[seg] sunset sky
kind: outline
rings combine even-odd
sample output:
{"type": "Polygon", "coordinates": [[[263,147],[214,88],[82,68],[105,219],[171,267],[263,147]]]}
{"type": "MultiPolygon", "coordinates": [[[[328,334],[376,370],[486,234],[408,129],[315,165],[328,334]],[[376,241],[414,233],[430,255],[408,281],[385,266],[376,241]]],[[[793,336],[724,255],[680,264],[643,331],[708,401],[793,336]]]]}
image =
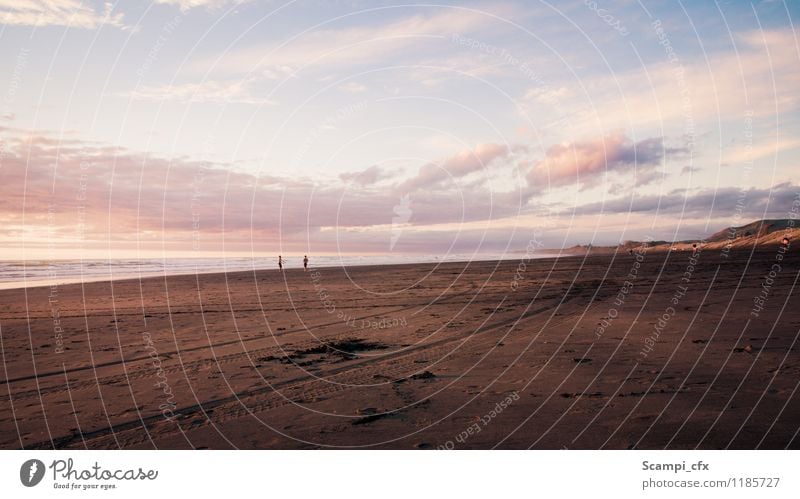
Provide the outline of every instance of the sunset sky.
{"type": "Polygon", "coordinates": [[[579,244],[614,244],[623,240],[700,238],[729,225],[764,218],[786,218],[800,190],[800,39],[793,25],[800,20],[800,2],[693,2],[685,1],[459,2],[430,5],[359,1],[133,0],[111,3],[70,0],[0,0],[0,259],[271,254],[504,253],[525,251],[531,241],[552,249],[579,244]]]}

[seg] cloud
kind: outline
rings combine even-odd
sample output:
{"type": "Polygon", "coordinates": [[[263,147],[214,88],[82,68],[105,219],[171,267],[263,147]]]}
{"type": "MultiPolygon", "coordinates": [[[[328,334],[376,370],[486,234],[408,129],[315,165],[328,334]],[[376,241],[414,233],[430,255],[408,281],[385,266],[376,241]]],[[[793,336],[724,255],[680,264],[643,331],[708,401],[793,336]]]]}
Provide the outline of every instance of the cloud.
{"type": "Polygon", "coordinates": [[[641,177],[637,180],[637,185],[656,179],[648,169],[662,163],[666,159],[688,153],[685,148],[666,147],[662,138],[650,138],[634,143],[620,132],[609,136],[586,141],[553,145],[546,151],[545,158],[534,163],[527,175],[527,180],[532,187],[539,190],[561,186],[578,184],[584,187],[595,185],[605,174],[634,168],[641,177]]]}
{"type": "Polygon", "coordinates": [[[106,25],[124,29],[128,29],[123,22],[123,13],[112,13],[113,4],[109,2],[104,4],[103,12],[96,11],[79,0],[1,0],[0,5],[0,24],[5,25],[30,26],[64,26],[76,28],[93,29],[106,25]]]}
{"type": "MultiPolygon", "coordinates": [[[[443,38],[454,33],[466,33],[485,26],[491,17],[467,9],[442,9],[427,15],[417,15],[382,24],[370,23],[358,27],[338,28],[322,28],[303,33],[280,44],[260,45],[226,51],[223,58],[216,56],[198,61],[193,67],[203,73],[213,68],[224,72],[247,73],[257,69],[266,64],[317,69],[341,68],[358,64],[378,63],[395,65],[398,54],[417,54],[413,47],[429,47],[434,38],[443,38]]],[[[509,15],[510,9],[506,8],[504,12],[509,15]]]]}
{"type": "Polygon", "coordinates": [[[261,75],[268,80],[283,80],[295,77],[295,73],[296,69],[290,66],[282,65],[277,65],[275,66],[267,66],[261,71],[261,75]]]}
{"type": "Polygon", "coordinates": [[[355,94],[364,92],[368,89],[366,86],[360,83],[356,82],[349,82],[338,86],[339,89],[346,92],[355,94]]]}
{"type": "MultiPolygon", "coordinates": [[[[411,212],[394,251],[440,251],[452,247],[464,252],[483,245],[481,234],[492,234],[491,248],[500,248],[518,229],[536,208],[525,188],[500,192],[476,182],[446,183],[450,177],[464,178],[512,155],[507,146],[487,143],[420,168],[418,175],[405,182],[393,182],[395,172],[375,165],[360,171],[343,173],[338,180],[314,180],[297,176],[290,178],[237,170],[232,165],[203,162],[182,157],[161,158],[105,144],[5,128],[0,133],[4,148],[0,182],[0,242],[8,246],[80,248],[86,246],[122,248],[150,247],[187,251],[195,247],[204,250],[228,249],[270,251],[278,248],[303,250],[312,244],[316,251],[388,251],[397,207],[406,198],[411,212]]],[[[724,218],[740,211],[743,217],[785,216],[800,191],[799,185],[784,183],[769,189],[677,190],[662,196],[619,197],[604,203],[591,203],[558,212],[554,220],[562,220],[570,230],[583,230],[580,222],[570,221],[576,215],[608,215],[632,213],[724,218]]],[[[632,152],[622,139],[614,156],[621,163],[629,162],[632,152]]],[[[655,162],[660,155],[652,138],[640,148],[655,162]]]]}
{"type": "Polygon", "coordinates": [[[565,99],[571,96],[571,91],[565,87],[551,88],[546,86],[544,87],[535,87],[528,90],[523,98],[523,102],[531,104],[537,104],[555,105],[561,102],[565,99]]]}
{"type": "Polygon", "coordinates": [[[400,187],[400,191],[407,192],[423,188],[430,188],[448,180],[463,177],[471,173],[483,170],[496,160],[508,157],[511,151],[508,146],[492,143],[478,144],[474,149],[462,151],[440,163],[429,163],[422,166],[416,176],[403,183],[400,187]]]}
{"type": "Polygon", "coordinates": [[[702,168],[698,167],[699,166],[685,165],[681,170],[681,174],[685,174],[696,173],[702,171],[702,168]]]}
{"type": "Polygon", "coordinates": [[[136,100],[147,100],[160,101],[169,100],[181,102],[204,103],[215,103],[228,104],[239,103],[259,105],[274,105],[276,102],[266,97],[258,96],[256,86],[260,79],[253,77],[244,79],[227,81],[210,80],[199,83],[188,83],[173,85],[144,86],[123,95],[136,100]]]}
{"type": "Polygon", "coordinates": [[[374,184],[381,180],[392,177],[393,173],[387,171],[376,165],[374,165],[364,170],[356,172],[348,172],[340,174],[338,178],[347,183],[353,183],[361,185],[369,185],[374,184]]]}
{"type": "Polygon", "coordinates": [[[248,3],[253,0],[155,0],[156,5],[157,4],[177,6],[183,11],[189,10],[195,8],[201,7],[209,9],[217,9],[229,5],[238,5],[248,3]]]}
{"type": "Polygon", "coordinates": [[[781,152],[788,151],[800,148],[800,139],[783,139],[772,137],[761,142],[742,145],[731,149],[722,156],[721,162],[734,164],[752,162],[757,159],[764,158],[771,158],[776,161],[781,152]]]}
{"type": "Polygon", "coordinates": [[[688,216],[706,216],[710,218],[730,218],[739,215],[747,220],[766,217],[788,218],[793,202],[800,194],[800,185],[785,181],[770,188],[757,188],[741,189],[730,187],[697,190],[679,189],[664,195],[626,196],[608,201],[584,204],[562,214],[589,215],[620,213],[649,213],[680,214],[688,216]]]}
{"type": "MultiPolygon", "coordinates": [[[[566,116],[574,133],[591,135],[618,129],[631,130],[637,127],[673,125],[682,128],[687,134],[695,134],[703,123],[715,125],[722,119],[731,119],[741,123],[748,114],[753,117],[772,116],[779,109],[783,115],[800,107],[800,67],[795,36],[791,28],[782,30],[745,32],[737,36],[735,51],[709,53],[699,58],[695,52],[676,48],[674,62],[668,61],[666,52],[662,62],[649,64],[641,69],[588,77],[569,87],[574,98],[558,100],[559,116],[566,116]]],[[[533,117],[542,107],[528,106],[528,114],[533,117]]],[[[533,86],[529,93],[535,97],[537,90],[533,86]]]]}
{"type": "Polygon", "coordinates": [[[641,168],[637,170],[632,182],[623,182],[611,184],[608,188],[608,193],[612,195],[618,195],[628,191],[633,187],[639,187],[653,183],[657,181],[662,181],[669,176],[664,171],[655,169],[641,168]]]}
{"type": "MultiPolygon", "coordinates": [[[[186,250],[194,244],[229,243],[273,246],[278,243],[301,245],[309,241],[326,241],[331,247],[360,239],[352,234],[372,233],[372,238],[385,238],[388,246],[395,209],[405,193],[390,183],[375,185],[378,180],[390,178],[391,172],[375,167],[342,175],[343,182],[269,176],[238,170],[231,165],[210,163],[181,157],[161,158],[105,144],[72,139],[64,140],[46,133],[6,129],[0,130],[2,142],[6,147],[0,172],[0,241],[62,245],[73,248],[85,242],[135,245],[139,241],[154,243],[160,242],[186,250]],[[348,180],[362,186],[355,189],[348,180]]],[[[518,213],[522,197],[516,192],[494,193],[480,186],[468,186],[456,191],[452,189],[428,190],[429,185],[437,183],[437,176],[423,176],[426,186],[412,193],[412,227],[445,225],[445,232],[464,223],[484,222],[518,213]]],[[[488,161],[506,154],[504,147],[490,144],[476,147],[473,151],[458,154],[442,162],[457,175],[466,175],[488,161]]]]}

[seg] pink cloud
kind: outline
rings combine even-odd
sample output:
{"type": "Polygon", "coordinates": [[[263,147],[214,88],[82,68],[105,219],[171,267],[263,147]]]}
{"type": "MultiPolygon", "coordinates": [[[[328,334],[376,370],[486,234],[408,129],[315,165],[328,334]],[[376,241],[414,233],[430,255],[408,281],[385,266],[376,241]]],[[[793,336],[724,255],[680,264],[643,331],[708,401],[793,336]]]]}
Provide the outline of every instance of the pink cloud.
{"type": "Polygon", "coordinates": [[[377,167],[341,175],[339,180],[320,183],[299,177],[285,178],[233,169],[230,165],[215,164],[183,158],[157,158],[138,152],[75,139],[63,140],[45,133],[30,135],[6,128],[0,178],[0,238],[10,243],[51,244],[72,247],[88,244],[126,245],[159,244],[186,250],[199,242],[201,247],[274,249],[323,244],[329,250],[387,247],[396,207],[405,199],[409,200],[408,232],[399,247],[417,250],[429,240],[449,241],[462,231],[492,230],[494,220],[509,220],[530,208],[529,201],[539,193],[543,185],[562,186],[574,182],[593,183],[608,170],[623,171],[636,165],[651,168],[676,150],[665,147],[661,139],[649,139],[634,143],[621,135],[549,148],[545,158],[533,165],[527,175],[532,187],[522,185],[499,192],[469,176],[497,166],[512,156],[512,147],[487,143],[421,167],[417,175],[404,182],[392,182],[393,174],[377,167]]]}
{"type": "MultiPolygon", "coordinates": [[[[300,242],[327,238],[333,245],[338,237],[365,238],[364,231],[391,225],[395,207],[411,184],[420,187],[413,195],[411,225],[454,223],[487,220],[519,211],[521,199],[518,193],[493,193],[479,185],[464,185],[460,189],[434,189],[448,174],[423,167],[420,174],[402,188],[387,182],[376,186],[374,180],[387,178],[388,173],[376,168],[341,176],[343,181],[320,185],[308,179],[275,177],[234,170],[230,167],[182,158],[165,159],[107,145],[75,140],[62,140],[47,134],[26,135],[5,131],[5,148],[0,176],[0,237],[15,239],[48,240],[56,244],[75,244],[75,240],[113,243],[145,241],[187,245],[196,238],[202,241],[232,241],[274,244],[282,240],[300,242]]],[[[490,144],[454,155],[440,163],[442,169],[455,177],[467,175],[508,154],[507,147],[490,144]]]]}
{"type": "Polygon", "coordinates": [[[662,138],[651,138],[635,143],[619,132],[608,136],[586,141],[554,145],[547,150],[544,159],[534,163],[526,178],[530,185],[539,191],[547,187],[557,187],[567,185],[580,185],[584,187],[595,185],[605,174],[627,170],[644,170],[658,165],[668,157],[689,153],[685,148],[673,148],[665,146],[662,138]]]}
{"type": "Polygon", "coordinates": [[[474,172],[486,169],[493,161],[510,156],[510,150],[508,146],[491,143],[477,144],[474,149],[462,151],[440,163],[429,163],[422,166],[417,176],[410,179],[400,186],[401,191],[412,191],[423,187],[429,188],[448,180],[462,177],[474,172]]]}

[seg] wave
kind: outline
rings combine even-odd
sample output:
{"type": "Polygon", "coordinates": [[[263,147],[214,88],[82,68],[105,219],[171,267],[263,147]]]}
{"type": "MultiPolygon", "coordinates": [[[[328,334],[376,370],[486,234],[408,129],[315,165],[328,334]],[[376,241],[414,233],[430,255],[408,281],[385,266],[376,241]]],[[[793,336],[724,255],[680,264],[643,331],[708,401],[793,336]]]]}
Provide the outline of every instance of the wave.
{"type": "MultiPolygon", "coordinates": [[[[255,257],[236,257],[232,258],[200,258],[128,259],[0,261],[0,289],[4,289],[62,283],[100,281],[129,278],[256,270],[277,269],[277,258],[255,257]]],[[[327,267],[381,265],[503,259],[503,255],[451,254],[442,257],[435,255],[340,256],[334,255],[311,256],[310,267],[327,267]]],[[[302,257],[285,257],[284,269],[302,268],[302,257]]],[[[504,255],[508,259],[519,259],[518,255],[504,255]]]]}

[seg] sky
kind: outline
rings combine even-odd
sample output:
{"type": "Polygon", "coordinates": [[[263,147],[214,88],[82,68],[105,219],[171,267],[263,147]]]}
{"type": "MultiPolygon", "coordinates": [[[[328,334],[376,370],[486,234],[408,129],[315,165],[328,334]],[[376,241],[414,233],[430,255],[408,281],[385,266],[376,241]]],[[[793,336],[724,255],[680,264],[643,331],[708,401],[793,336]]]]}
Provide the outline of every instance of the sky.
{"type": "Polygon", "coordinates": [[[788,218],[800,191],[800,40],[794,25],[800,17],[800,3],[780,1],[496,1],[450,2],[179,0],[96,2],[73,0],[0,0],[0,259],[311,254],[383,255],[400,254],[516,254],[580,244],[611,245],[627,240],[703,238],[723,228],[765,218],[788,218]]]}

